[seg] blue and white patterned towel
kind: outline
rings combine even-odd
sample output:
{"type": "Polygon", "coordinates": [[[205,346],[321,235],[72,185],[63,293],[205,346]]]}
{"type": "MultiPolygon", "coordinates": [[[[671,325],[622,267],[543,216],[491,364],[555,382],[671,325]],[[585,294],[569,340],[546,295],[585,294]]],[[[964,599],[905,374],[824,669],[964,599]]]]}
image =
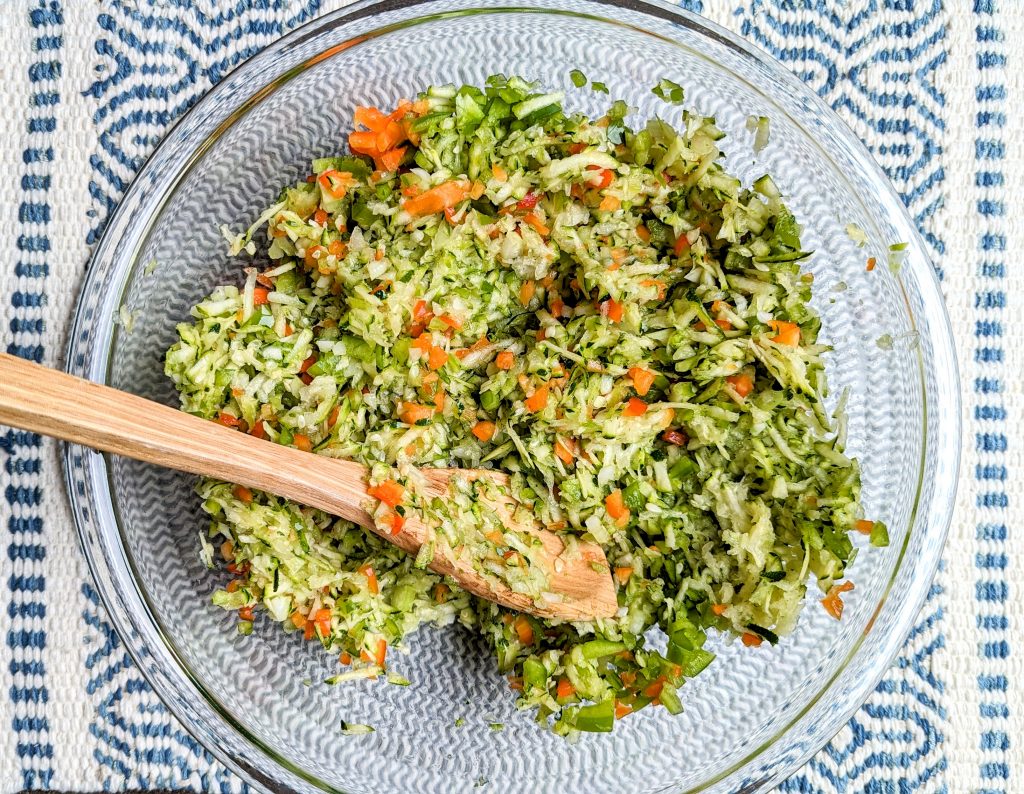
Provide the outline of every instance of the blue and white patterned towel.
{"type": "MultiPolygon", "coordinates": [[[[1019,639],[1024,558],[1009,545],[1020,531],[1024,429],[1020,415],[1024,345],[1006,343],[1023,337],[1024,272],[1012,253],[1024,250],[1024,151],[1024,67],[1011,43],[1024,41],[1024,2],[1012,0],[687,0],[686,4],[772,52],[827,100],[860,135],[891,177],[921,228],[943,276],[966,386],[964,460],[959,507],[942,571],[913,633],[889,674],[845,729],[782,789],[801,792],[1024,791],[1024,682],[1019,639]]],[[[0,7],[0,39],[5,46],[0,85],[0,341],[4,350],[59,365],[69,316],[92,244],[129,180],[169,124],[236,64],[295,26],[327,10],[318,0],[125,0],[99,3],[62,0],[11,1],[0,7]]],[[[243,784],[217,764],[172,719],[135,669],[100,606],[78,547],[64,495],[55,445],[34,435],[0,428],[0,546],[0,681],[0,794],[36,787],[69,791],[177,788],[199,791],[240,791],[243,784]]]]}

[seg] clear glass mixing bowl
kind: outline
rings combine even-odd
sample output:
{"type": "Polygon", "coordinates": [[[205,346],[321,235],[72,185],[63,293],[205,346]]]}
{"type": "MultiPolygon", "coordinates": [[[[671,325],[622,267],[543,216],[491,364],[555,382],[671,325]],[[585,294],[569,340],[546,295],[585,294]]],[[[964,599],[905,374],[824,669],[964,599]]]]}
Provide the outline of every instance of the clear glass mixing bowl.
{"type": "Polygon", "coordinates": [[[234,618],[209,603],[219,576],[200,564],[196,534],[203,525],[190,477],[71,446],[66,456],[70,493],[86,554],[114,623],[140,668],[177,717],[209,750],[248,780],[277,791],[444,792],[468,790],[558,792],[753,791],[781,780],[833,736],[878,681],[911,626],[936,568],[953,504],[959,449],[958,385],[951,334],[935,277],[917,233],[893,190],[850,130],[788,71],[719,28],[664,4],[531,0],[508,8],[467,0],[356,4],[296,30],[231,73],[171,130],[129,190],[95,252],[70,342],[70,371],[168,404],[177,400],[162,372],[162,353],[175,338],[174,327],[214,284],[239,281],[242,262],[228,258],[218,224],[244,227],[274,200],[281,184],[304,176],[311,158],[338,152],[356,104],[390,106],[432,83],[481,82],[491,73],[517,74],[567,91],[571,107],[599,113],[609,100],[572,87],[569,70],[580,69],[637,108],[639,117],[673,112],[649,91],[662,76],[686,86],[687,104],[715,117],[727,134],[728,167],[746,180],[771,172],[806,230],[825,340],[835,346],[828,365],[835,396],[849,388],[849,450],[863,462],[865,512],[888,522],[893,543],[886,549],[863,549],[849,575],[858,584],[840,624],[811,602],[793,636],[758,652],[715,638],[716,663],[683,689],[685,713],[676,718],[652,709],[620,723],[612,735],[586,735],[574,744],[544,733],[514,707],[514,698],[482,643],[460,629],[422,631],[396,665],[414,686],[359,683],[332,688],[318,683],[337,670],[337,660],[259,620],[251,637],[237,635],[234,618]],[[770,144],[756,156],[744,121],[752,114],[771,118],[770,144]],[[864,270],[868,255],[885,263],[889,243],[909,241],[902,270],[864,270]],[[130,335],[111,320],[122,303],[140,314],[130,335]],[[375,734],[341,736],[340,719],[372,724],[375,734]],[[849,222],[861,226],[871,242],[859,249],[843,230],[849,222]]]}

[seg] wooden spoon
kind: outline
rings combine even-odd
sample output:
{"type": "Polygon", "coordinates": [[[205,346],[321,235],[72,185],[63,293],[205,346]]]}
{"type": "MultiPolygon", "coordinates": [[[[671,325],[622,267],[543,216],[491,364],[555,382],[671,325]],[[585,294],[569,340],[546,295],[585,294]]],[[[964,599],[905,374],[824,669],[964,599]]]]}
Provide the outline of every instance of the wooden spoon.
{"type": "MultiPolygon", "coordinates": [[[[267,442],[152,401],[88,381],[5,354],[0,354],[0,423],[6,424],[145,462],[228,481],[268,492],[349,519],[414,556],[427,537],[429,528],[410,514],[397,536],[379,529],[366,508],[376,503],[367,493],[368,468],[362,464],[315,455],[267,442]]],[[[618,607],[608,564],[600,545],[581,541],[578,554],[562,556],[563,540],[537,523],[513,519],[514,502],[509,498],[490,504],[510,530],[537,535],[544,545],[530,558],[547,572],[547,598],[535,600],[475,571],[470,561],[456,559],[438,543],[430,569],[453,578],[463,589],[516,610],[548,618],[580,620],[614,616],[618,607]]],[[[451,477],[488,478],[507,486],[507,474],[488,470],[422,468],[431,495],[447,496],[451,477]]]]}

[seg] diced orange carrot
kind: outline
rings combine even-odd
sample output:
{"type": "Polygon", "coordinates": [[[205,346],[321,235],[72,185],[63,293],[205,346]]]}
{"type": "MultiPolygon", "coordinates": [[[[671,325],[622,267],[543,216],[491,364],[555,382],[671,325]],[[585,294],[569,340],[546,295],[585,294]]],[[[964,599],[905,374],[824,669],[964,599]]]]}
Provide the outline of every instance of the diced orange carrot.
{"type": "Polygon", "coordinates": [[[307,623],[307,617],[297,609],[289,616],[295,628],[301,629],[305,627],[307,623]]]}
{"type": "Polygon", "coordinates": [[[643,693],[646,697],[656,698],[660,696],[662,690],[666,679],[664,675],[660,675],[644,688],[643,693]]]}
{"type": "Polygon", "coordinates": [[[759,647],[763,641],[761,637],[755,634],[746,631],[741,638],[743,645],[747,647],[759,647]]]}
{"type": "Polygon", "coordinates": [[[438,387],[435,392],[433,398],[434,407],[437,412],[440,412],[444,410],[446,399],[446,394],[443,387],[438,387]]]}
{"type": "Polygon", "coordinates": [[[851,581],[847,581],[840,584],[834,584],[829,590],[821,602],[827,613],[837,620],[841,619],[844,609],[844,604],[841,597],[842,593],[850,591],[854,589],[854,585],[851,581]]]}
{"type": "Polygon", "coordinates": [[[632,380],[634,388],[638,395],[642,396],[646,396],[654,382],[656,377],[654,373],[641,367],[631,367],[627,373],[632,380]]]}
{"type": "Polygon", "coordinates": [[[790,346],[798,346],[801,338],[800,327],[795,323],[783,321],[772,320],[767,323],[777,334],[770,339],[778,344],[790,346]]]}
{"type": "Polygon", "coordinates": [[[621,719],[633,712],[632,711],[632,707],[628,704],[622,702],[616,699],[614,709],[615,719],[621,719]]]}
{"type": "Polygon", "coordinates": [[[532,227],[536,232],[542,236],[546,236],[550,234],[550,230],[536,214],[531,212],[523,217],[523,221],[532,227]]]}
{"type": "Polygon", "coordinates": [[[605,500],[605,505],[608,515],[616,522],[622,521],[628,519],[630,512],[625,506],[621,489],[616,489],[609,494],[605,500]]]}
{"type": "Polygon", "coordinates": [[[499,370],[510,370],[514,365],[514,354],[510,351],[502,351],[495,357],[495,363],[499,370]]]}
{"type": "Polygon", "coordinates": [[[414,112],[414,103],[404,99],[402,99],[396,108],[387,118],[392,121],[399,121],[405,118],[409,114],[414,112]]]}
{"type": "Polygon", "coordinates": [[[408,200],[403,203],[403,208],[415,217],[441,212],[447,207],[453,207],[469,196],[470,186],[466,181],[454,180],[442,184],[428,190],[419,196],[408,200]]]}
{"type": "Polygon", "coordinates": [[[335,405],[332,409],[328,417],[327,424],[329,428],[333,428],[337,422],[339,418],[340,414],[340,405],[335,405]]]}
{"type": "Polygon", "coordinates": [[[428,356],[428,366],[430,370],[435,371],[443,367],[448,362],[448,355],[447,351],[440,347],[435,346],[430,349],[428,356]]]}
{"type": "Polygon", "coordinates": [[[631,577],[633,573],[633,568],[628,566],[621,567],[617,567],[613,570],[616,578],[620,584],[625,585],[631,577]]]}
{"type": "Polygon", "coordinates": [[[874,270],[876,266],[876,259],[873,257],[871,257],[867,260],[866,269],[869,272],[874,270]]]}
{"type": "Polygon", "coordinates": [[[311,452],[313,447],[311,440],[308,435],[297,433],[293,437],[293,442],[296,447],[302,451],[307,452],[311,452]]]}
{"type": "Polygon", "coordinates": [[[381,154],[375,159],[376,163],[381,170],[388,173],[397,171],[404,157],[406,151],[406,147],[397,147],[381,154]]]}
{"type": "Polygon", "coordinates": [[[384,638],[378,638],[376,643],[375,650],[373,657],[373,660],[378,666],[383,667],[386,659],[387,643],[384,638]]]}
{"type": "Polygon", "coordinates": [[[728,610],[728,605],[724,604],[712,604],[710,608],[712,613],[717,616],[721,616],[728,610]]]}
{"type": "Polygon", "coordinates": [[[642,241],[646,243],[650,242],[651,237],[650,232],[645,225],[641,224],[636,227],[636,234],[642,241]]]}
{"type": "Polygon", "coordinates": [[[863,519],[858,519],[855,523],[854,527],[856,531],[869,536],[874,528],[875,522],[863,519]]]}
{"type": "Polygon", "coordinates": [[[317,611],[314,620],[319,633],[323,638],[331,634],[331,623],[332,613],[330,609],[323,608],[317,611]]]}
{"type": "Polygon", "coordinates": [[[523,282],[520,288],[519,295],[520,302],[524,306],[528,305],[535,292],[536,286],[535,282],[532,280],[528,280],[523,282]]]}
{"type": "Polygon", "coordinates": [[[373,568],[368,564],[364,564],[357,569],[359,573],[363,575],[367,580],[368,590],[375,595],[380,593],[379,581],[373,568]]]}
{"type": "Polygon", "coordinates": [[[376,108],[372,107],[364,107],[360,106],[355,108],[354,113],[354,123],[372,131],[377,131],[383,128],[388,122],[388,116],[376,108]]]}
{"type": "Polygon", "coordinates": [[[608,320],[614,323],[622,322],[624,314],[624,309],[622,304],[612,298],[609,298],[602,302],[600,308],[602,315],[608,318],[608,320]]]}
{"type": "Polygon", "coordinates": [[[225,588],[227,592],[232,593],[236,592],[240,589],[242,585],[242,581],[238,579],[234,579],[227,583],[225,588]]]}
{"type": "Polygon", "coordinates": [[[646,402],[635,397],[631,397],[627,402],[625,407],[623,410],[622,415],[626,417],[636,417],[644,415],[647,411],[649,406],[646,402]]]}
{"type": "Polygon", "coordinates": [[[340,664],[348,666],[352,663],[352,659],[351,655],[347,652],[342,652],[339,657],[340,664]]]}
{"type": "Polygon", "coordinates": [[[501,166],[497,164],[492,166],[492,173],[495,179],[500,182],[506,182],[508,178],[508,172],[501,166]]]}
{"type": "Polygon", "coordinates": [[[484,420],[476,423],[472,429],[473,435],[481,441],[484,442],[490,441],[496,431],[496,426],[494,422],[484,420]]]}
{"type": "Polygon", "coordinates": [[[371,130],[369,131],[355,131],[350,134],[348,140],[350,149],[355,153],[374,156],[380,153],[377,148],[377,133],[371,130]]]}
{"type": "Polygon", "coordinates": [[[544,409],[547,405],[549,394],[549,387],[545,384],[540,387],[530,396],[525,401],[525,407],[531,412],[537,412],[544,409]]]}
{"type": "Polygon", "coordinates": [[[330,242],[328,246],[328,253],[336,257],[340,257],[343,256],[347,248],[346,244],[340,240],[337,239],[330,242]]]}
{"type": "Polygon", "coordinates": [[[322,192],[326,197],[337,200],[345,197],[348,188],[356,184],[356,181],[350,172],[340,172],[335,169],[330,169],[321,173],[317,178],[317,182],[322,192]]]}
{"type": "Polygon", "coordinates": [[[369,487],[367,491],[369,495],[377,499],[388,506],[393,508],[399,505],[403,501],[405,489],[402,485],[393,480],[386,480],[377,485],[369,487]]]}
{"type": "Polygon", "coordinates": [[[574,686],[569,679],[565,677],[561,677],[558,682],[556,688],[556,697],[561,700],[567,699],[573,696],[576,691],[574,686]]]}
{"type": "Polygon", "coordinates": [[[327,255],[328,251],[324,246],[318,245],[311,245],[306,250],[304,254],[304,262],[308,268],[314,268],[318,267],[325,256],[327,255]]]}
{"type": "Polygon", "coordinates": [[[232,490],[233,495],[241,501],[247,504],[252,502],[253,498],[253,495],[250,489],[242,485],[236,485],[232,490]]]}
{"type": "Polygon", "coordinates": [[[269,301],[269,292],[266,288],[260,287],[256,287],[254,290],[253,302],[255,306],[266,305],[269,301]]]}
{"type": "Polygon", "coordinates": [[[609,169],[603,169],[596,166],[592,166],[588,167],[589,174],[586,182],[591,188],[600,190],[608,187],[612,182],[614,178],[614,172],[609,169]]]}
{"type": "Polygon", "coordinates": [[[318,225],[323,226],[325,225],[328,219],[328,213],[322,209],[317,209],[314,214],[314,220],[318,225]]]}
{"type": "Polygon", "coordinates": [[[411,344],[412,348],[428,354],[433,348],[433,342],[430,334],[426,332],[423,332],[416,336],[411,344]]]}
{"type": "Polygon", "coordinates": [[[399,419],[408,424],[414,425],[418,422],[433,416],[434,412],[434,408],[412,403],[403,403],[400,407],[399,419]]]}
{"type": "Polygon", "coordinates": [[[382,154],[392,150],[405,140],[405,132],[401,125],[396,121],[392,120],[387,120],[385,125],[376,133],[376,148],[382,154]]]}
{"type": "Polygon", "coordinates": [[[675,241],[673,248],[675,255],[678,257],[690,248],[690,243],[686,234],[680,234],[675,241]]]}
{"type": "Polygon", "coordinates": [[[561,439],[556,439],[554,446],[554,453],[566,466],[570,466],[574,463],[575,457],[572,442],[566,442],[561,439]]]}
{"type": "Polygon", "coordinates": [[[459,330],[463,327],[463,323],[459,320],[446,313],[439,316],[438,320],[450,327],[459,330]]]}
{"type": "Polygon", "coordinates": [[[240,419],[222,411],[218,413],[216,420],[219,423],[227,427],[243,429],[245,426],[245,421],[240,419]]]}
{"type": "Polygon", "coordinates": [[[524,645],[532,645],[535,639],[533,627],[529,620],[523,615],[518,615],[513,624],[514,629],[520,642],[524,645]]]}
{"type": "Polygon", "coordinates": [[[746,373],[742,372],[727,377],[726,380],[739,397],[744,398],[750,394],[753,389],[754,382],[752,377],[746,373]]]}
{"type": "Polygon", "coordinates": [[[404,517],[397,513],[392,514],[390,519],[391,527],[391,535],[398,535],[402,530],[405,521],[404,517]]]}
{"type": "Polygon", "coordinates": [[[412,316],[413,323],[409,333],[415,337],[420,335],[433,317],[433,313],[428,302],[421,299],[416,302],[413,309],[412,316]]]}
{"type": "Polygon", "coordinates": [[[621,207],[622,201],[616,196],[608,194],[604,197],[598,206],[599,211],[612,212],[616,211],[621,207]]]}

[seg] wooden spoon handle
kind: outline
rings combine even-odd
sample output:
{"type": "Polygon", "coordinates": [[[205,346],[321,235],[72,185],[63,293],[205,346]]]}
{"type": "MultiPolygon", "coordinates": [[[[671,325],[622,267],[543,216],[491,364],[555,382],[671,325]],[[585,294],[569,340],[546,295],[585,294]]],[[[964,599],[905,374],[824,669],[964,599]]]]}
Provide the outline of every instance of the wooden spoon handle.
{"type": "MultiPolygon", "coordinates": [[[[143,398],[88,381],[5,354],[0,354],[0,424],[7,424],[142,461],[255,488],[340,516],[364,527],[413,555],[427,539],[428,527],[416,517],[410,517],[396,536],[378,527],[363,505],[371,501],[366,490],[368,468],[359,463],[316,455],[265,441],[143,398]]],[[[611,616],[619,609],[603,552],[595,543],[582,543],[576,559],[561,562],[562,540],[535,526],[519,528],[540,534],[545,546],[540,563],[550,575],[552,591],[562,597],[550,603],[539,602],[479,574],[468,561],[436,554],[429,567],[440,574],[452,576],[466,590],[509,607],[541,616],[577,620],[611,616]]],[[[447,492],[450,477],[462,470],[428,469],[424,472],[439,494],[447,492]]]]}
{"type": "Polygon", "coordinates": [[[154,464],[245,485],[330,512],[375,531],[373,518],[360,506],[368,500],[365,488],[367,467],[351,461],[318,457],[312,462],[309,453],[281,445],[272,444],[156,402],[0,353],[0,424],[6,424],[154,464]]]}

